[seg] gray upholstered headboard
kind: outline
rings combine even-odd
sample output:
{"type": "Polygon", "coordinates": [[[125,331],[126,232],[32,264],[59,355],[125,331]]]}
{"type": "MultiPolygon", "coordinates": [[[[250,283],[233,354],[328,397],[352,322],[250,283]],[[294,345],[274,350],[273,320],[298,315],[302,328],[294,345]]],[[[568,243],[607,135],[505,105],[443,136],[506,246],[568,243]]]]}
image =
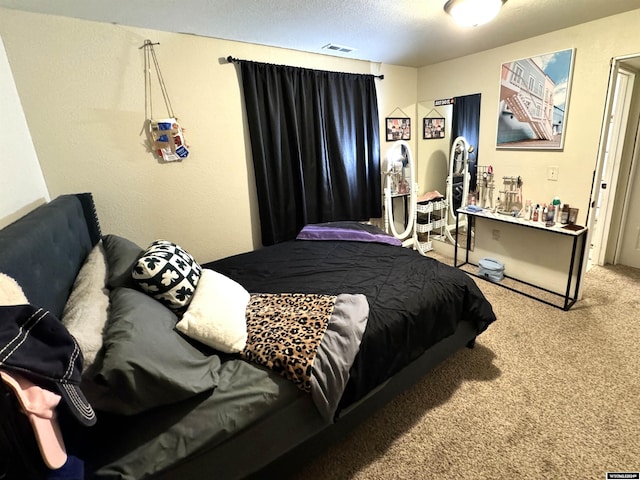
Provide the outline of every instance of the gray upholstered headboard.
{"type": "Polygon", "coordinates": [[[20,285],[31,304],[45,308],[60,317],[78,272],[88,254],[100,238],[101,234],[93,200],[90,193],[60,196],[48,203],[37,208],[0,231],[0,271],[15,279],[20,285]]]}

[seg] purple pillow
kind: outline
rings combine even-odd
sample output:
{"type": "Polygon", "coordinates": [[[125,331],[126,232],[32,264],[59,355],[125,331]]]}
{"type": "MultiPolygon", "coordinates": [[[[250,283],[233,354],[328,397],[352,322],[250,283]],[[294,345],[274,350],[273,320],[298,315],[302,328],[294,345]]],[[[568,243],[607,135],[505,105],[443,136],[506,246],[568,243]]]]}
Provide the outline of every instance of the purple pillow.
{"type": "Polygon", "coordinates": [[[296,239],[301,240],[335,240],[382,243],[397,246],[401,246],[402,242],[398,239],[375,226],[352,221],[342,221],[338,222],[332,222],[306,225],[299,233],[296,239]]]}

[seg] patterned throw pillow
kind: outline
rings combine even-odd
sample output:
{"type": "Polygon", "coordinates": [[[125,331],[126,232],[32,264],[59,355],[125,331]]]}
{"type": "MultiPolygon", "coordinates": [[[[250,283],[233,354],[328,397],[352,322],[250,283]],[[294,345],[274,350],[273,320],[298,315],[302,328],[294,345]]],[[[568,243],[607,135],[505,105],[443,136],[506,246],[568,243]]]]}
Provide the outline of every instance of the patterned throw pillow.
{"type": "Polygon", "coordinates": [[[174,311],[184,310],[189,304],[197,285],[202,271],[201,267],[189,253],[174,243],[164,240],[157,240],[151,244],[134,265],[132,271],[132,276],[142,290],[174,311]]]}

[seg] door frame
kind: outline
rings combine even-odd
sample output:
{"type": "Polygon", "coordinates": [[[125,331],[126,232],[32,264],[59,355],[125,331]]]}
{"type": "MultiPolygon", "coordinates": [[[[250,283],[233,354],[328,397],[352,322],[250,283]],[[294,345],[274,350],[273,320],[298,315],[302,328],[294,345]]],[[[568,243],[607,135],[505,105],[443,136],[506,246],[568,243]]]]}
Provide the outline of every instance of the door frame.
{"type": "Polygon", "coordinates": [[[628,179],[625,186],[626,190],[622,209],[620,226],[618,234],[616,237],[616,243],[613,258],[613,263],[617,265],[621,253],[622,241],[624,234],[626,233],[627,221],[626,221],[629,210],[632,206],[630,204],[630,200],[632,192],[632,187],[635,182],[636,175],[640,173],[637,168],[638,158],[640,155],[640,117],[636,123],[636,131],[628,179]]]}
{"type": "Polygon", "coordinates": [[[620,171],[621,158],[623,153],[635,77],[635,73],[625,68],[618,62],[614,62],[612,69],[612,90],[610,98],[610,104],[603,122],[603,145],[600,172],[600,176],[596,176],[595,187],[599,189],[599,195],[595,202],[592,245],[591,264],[603,265],[606,261],[607,245],[612,229],[619,229],[619,225],[612,225],[612,217],[616,194],[619,187],[618,182],[620,171]],[[603,183],[606,187],[602,187],[603,183]]]}
{"type": "MultiPolygon", "coordinates": [[[[594,249],[588,248],[586,253],[587,257],[583,267],[584,271],[590,267],[592,263],[602,265],[604,261],[611,227],[620,229],[620,225],[611,225],[613,204],[615,200],[615,193],[618,181],[620,158],[617,154],[615,159],[606,159],[614,162],[610,170],[612,174],[607,189],[601,189],[601,181],[605,164],[605,159],[608,153],[607,143],[610,132],[610,127],[613,122],[610,121],[613,109],[618,77],[621,70],[625,70],[625,74],[636,73],[627,71],[622,64],[631,59],[640,59],[640,53],[611,58],[610,71],[604,115],[598,150],[598,156],[592,182],[592,186],[587,223],[589,230],[588,244],[593,246],[593,242],[598,242],[594,249]],[[605,212],[600,212],[596,215],[597,206],[601,199],[601,195],[607,195],[609,205],[605,212]],[[596,220],[599,220],[603,230],[601,235],[597,235],[596,220]],[[594,258],[590,258],[592,252],[594,258]]],[[[628,122],[628,118],[621,126],[619,133],[615,141],[619,143],[624,137],[628,122]]],[[[619,237],[619,231],[616,235],[616,242],[619,237]]],[[[621,114],[618,110],[615,114],[621,114]]]]}

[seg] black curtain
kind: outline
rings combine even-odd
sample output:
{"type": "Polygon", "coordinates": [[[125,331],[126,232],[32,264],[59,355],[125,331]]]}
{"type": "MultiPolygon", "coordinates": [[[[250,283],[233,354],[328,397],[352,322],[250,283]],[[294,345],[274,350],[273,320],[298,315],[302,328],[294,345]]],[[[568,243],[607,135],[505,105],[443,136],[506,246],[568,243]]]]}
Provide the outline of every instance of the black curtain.
{"type": "Polygon", "coordinates": [[[345,220],[364,220],[381,216],[381,196],[379,126],[375,80],[374,76],[330,72],[239,60],[240,64],[258,196],[263,245],[270,245],[295,238],[300,229],[306,224],[345,220]]]}
{"type": "Polygon", "coordinates": [[[474,152],[469,154],[468,163],[468,168],[471,175],[469,191],[475,190],[477,183],[477,170],[479,146],[479,134],[480,114],[481,94],[474,94],[454,98],[454,102],[452,120],[452,142],[459,136],[463,136],[470,145],[474,147],[474,152]]]}

